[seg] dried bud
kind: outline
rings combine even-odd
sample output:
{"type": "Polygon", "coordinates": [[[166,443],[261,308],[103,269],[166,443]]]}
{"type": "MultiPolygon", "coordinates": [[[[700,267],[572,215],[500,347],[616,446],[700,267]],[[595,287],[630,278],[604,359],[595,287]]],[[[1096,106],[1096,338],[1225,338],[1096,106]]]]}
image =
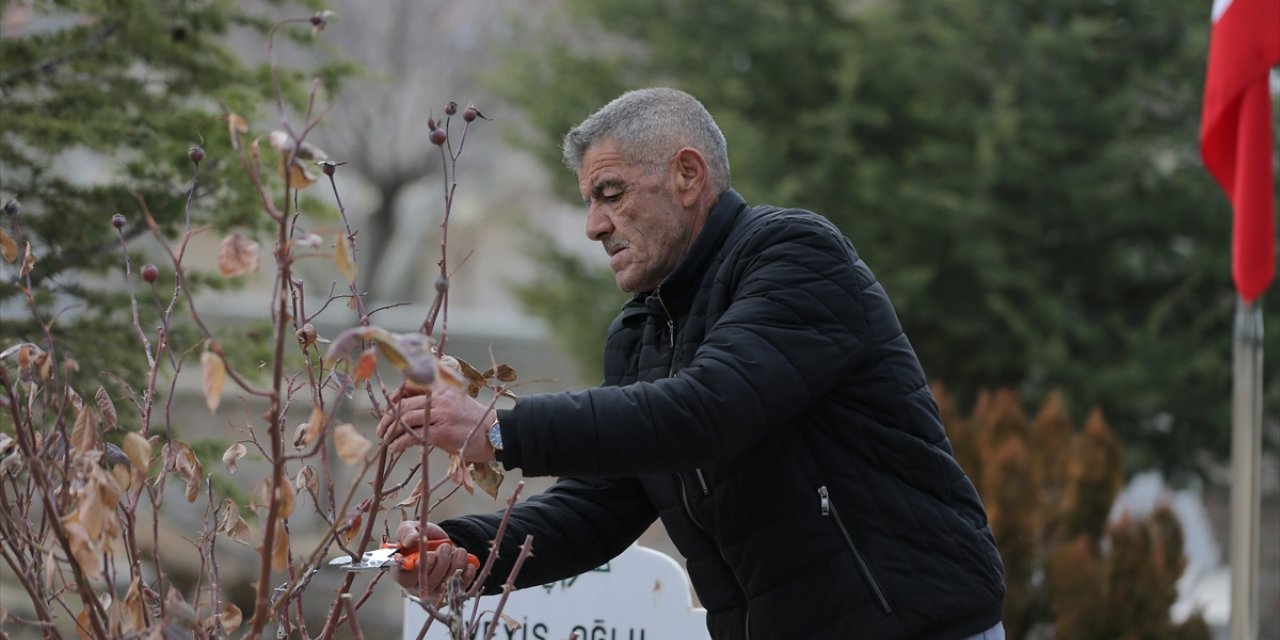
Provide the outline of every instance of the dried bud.
{"type": "Polygon", "coordinates": [[[444,107],[444,111],[445,115],[450,116],[454,116],[457,112],[457,103],[453,101],[449,101],[444,107]]]}
{"type": "Polygon", "coordinates": [[[471,122],[475,120],[479,112],[473,107],[468,106],[463,112],[463,120],[466,122],[471,122]]]}
{"type": "Polygon", "coordinates": [[[432,131],[436,129],[438,124],[434,118],[434,116],[428,116],[427,126],[428,130],[432,131]]]}
{"type": "Polygon", "coordinates": [[[148,283],[154,283],[157,279],[159,274],[158,267],[153,264],[147,264],[142,268],[141,273],[142,279],[148,283]]]}
{"type": "Polygon", "coordinates": [[[322,161],[317,164],[320,164],[322,168],[323,173],[328,176],[334,176],[336,169],[336,164],[332,162],[328,161],[322,161]]]}
{"type": "Polygon", "coordinates": [[[18,200],[15,198],[9,200],[4,203],[3,208],[4,213],[10,216],[16,216],[19,212],[21,206],[18,200]]]}
{"type": "Polygon", "coordinates": [[[430,142],[438,146],[443,145],[447,140],[447,135],[445,131],[439,128],[432,128],[429,134],[429,138],[430,142]]]}
{"type": "Polygon", "coordinates": [[[309,323],[305,323],[301,328],[296,331],[296,336],[300,343],[304,348],[315,344],[317,337],[317,333],[313,325],[309,323]]]}
{"type": "Polygon", "coordinates": [[[112,226],[118,230],[123,228],[127,221],[125,216],[121,213],[117,213],[112,216],[111,221],[112,226]]]}
{"type": "Polygon", "coordinates": [[[192,146],[188,152],[188,159],[194,164],[198,165],[203,159],[205,155],[203,149],[198,146],[192,146]]]}

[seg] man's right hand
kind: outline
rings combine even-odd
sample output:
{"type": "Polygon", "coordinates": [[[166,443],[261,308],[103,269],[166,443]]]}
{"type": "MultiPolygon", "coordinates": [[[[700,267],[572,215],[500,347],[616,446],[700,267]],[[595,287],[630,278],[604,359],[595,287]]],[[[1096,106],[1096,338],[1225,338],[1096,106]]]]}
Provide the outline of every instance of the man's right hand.
{"type": "MultiPolygon", "coordinates": [[[[443,594],[447,580],[457,572],[462,571],[462,585],[464,589],[470,586],[477,574],[477,568],[469,563],[467,550],[446,541],[433,551],[421,551],[418,560],[418,566],[411,570],[404,570],[397,566],[391,569],[395,578],[401,586],[417,595],[423,600],[434,604],[443,594]],[[425,581],[419,585],[419,577],[425,575],[425,581]]],[[[419,521],[405,521],[398,528],[396,534],[397,542],[405,553],[418,549],[424,533],[426,540],[448,539],[447,534],[438,525],[428,522],[425,527],[420,527],[419,521]]]]}

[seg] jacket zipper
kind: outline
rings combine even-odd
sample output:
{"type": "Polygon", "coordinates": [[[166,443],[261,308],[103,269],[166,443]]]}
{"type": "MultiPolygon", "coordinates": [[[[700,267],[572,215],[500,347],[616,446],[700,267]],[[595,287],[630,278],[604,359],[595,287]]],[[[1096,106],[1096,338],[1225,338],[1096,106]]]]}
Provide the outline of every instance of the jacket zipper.
{"type": "MultiPolygon", "coordinates": [[[[687,495],[687,488],[683,476],[679,474],[675,474],[679,484],[680,494],[686,514],[697,528],[707,535],[711,543],[715,548],[723,561],[727,567],[729,564],[718,544],[711,536],[709,531],[698,519],[694,514],[687,495]]],[[[750,611],[749,602],[746,597],[744,591],[743,595],[745,640],[750,640],[750,611]]]]}
{"type": "MultiPolygon", "coordinates": [[[[668,377],[673,377],[675,372],[676,363],[675,356],[675,346],[676,326],[673,317],[660,294],[660,289],[655,289],[653,295],[657,300],[666,318],[666,323],[668,331],[669,342],[669,346],[671,350],[671,362],[669,366],[668,377]]],[[[703,497],[711,494],[703,472],[701,468],[695,468],[695,472],[703,497]]]]}
{"type": "Polygon", "coordinates": [[[831,517],[837,526],[853,556],[856,566],[884,614],[892,614],[892,608],[883,591],[860,554],[829,496],[828,488],[824,485],[817,489],[820,500],[821,516],[826,517],[831,517]]]}

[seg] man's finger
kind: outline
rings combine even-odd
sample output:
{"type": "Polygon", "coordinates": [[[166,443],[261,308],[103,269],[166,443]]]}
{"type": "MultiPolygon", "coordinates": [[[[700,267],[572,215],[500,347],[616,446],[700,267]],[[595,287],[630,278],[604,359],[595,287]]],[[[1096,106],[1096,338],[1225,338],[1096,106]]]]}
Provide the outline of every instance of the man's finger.
{"type": "Polygon", "coordinates": [[[384,440],[394,440],[400,437],[405,433],[411,430],[416,430],[424,425],[427,413],[425,409],[415,409],[413,410],[404,410],[399,415],[398,420],[392,420],[388,421],[388,426],[384,429],[382,425],[379,426],[380,432],[380,437],[384,440]]]}
{"type": "Polygon", "coordinates": [[[415,446],[421,446],[427,443],[423,429],[417,428],[403,434],[394,439],[389,447],[389,451],[394,454],[403,452],[415,446]]]}
{"type": "Polygon", "coordinates": [[[422,396],[415,396],[393,403],[383,415],[376,430],[379,437],[387,437],[389,428],[394,436],[395,429],[402,428],[401,424],[410,421],[409,415],[415,411],[423,411],[426,407],[426,398],[422,396]]]}
{"type": "Polygon", "coordinates": [[[410,550],[418,548],[420,534],[420,529],[419,522],[415,520],[409,520],[401,523],[397,529],[396,536],[397,544],[403,549],[410,550]]]}

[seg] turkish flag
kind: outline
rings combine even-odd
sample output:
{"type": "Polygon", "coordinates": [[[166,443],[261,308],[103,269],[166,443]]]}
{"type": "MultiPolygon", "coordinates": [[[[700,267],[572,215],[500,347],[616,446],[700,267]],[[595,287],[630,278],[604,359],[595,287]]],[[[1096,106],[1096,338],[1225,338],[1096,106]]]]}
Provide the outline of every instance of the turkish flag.
{"type": "Polygon", "coordinates": [[[1272,125],[1268,79],[1269,67],[1280,62],[1280,0],[1216,0],[1213,7],[1213,20],[1200,132],[1201,156],[1207,169],[1229,197],[1234,209],[1232,273],[1238,292],[1245,301],[1252,301],[1266,289],[1275,275],[1275,219],[1272,159],[1272,125]]]}

